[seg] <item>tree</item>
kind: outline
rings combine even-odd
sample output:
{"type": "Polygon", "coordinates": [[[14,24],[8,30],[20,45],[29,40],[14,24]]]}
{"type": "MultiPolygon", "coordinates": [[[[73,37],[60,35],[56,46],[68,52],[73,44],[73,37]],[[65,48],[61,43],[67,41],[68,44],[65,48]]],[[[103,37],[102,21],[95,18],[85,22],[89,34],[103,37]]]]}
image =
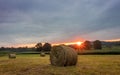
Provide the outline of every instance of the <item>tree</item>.
{"type": "Polygon", "coordinates": [[[1,47],[0,49],[1,51],[6,49],[4,48],[6,47],[1,47]]]}
{"type": "Polygon", "coordinates": [[[102,46],[101,41],[97,40],[93,42],[94,49],[102,49],[102,46]]]}
{"type": "Polygon", "coordinates": [[[91,42],[90,41],[86,41],[82,44],[83,48],[83,49],[88,50],[92,49],[91,48],[91,42]]]}
{"type": "Polygon", "coordinates": [[[42,43],[37,43],[35,46],[36,50],[38,51],[42,51],[42,43]]]}
{"type": "Polygon", "coordinates": [[[50,43],[45,43],[43,46],[43,50],[46,51],[50,51],[51,49],[52,48],[50,43]]]}

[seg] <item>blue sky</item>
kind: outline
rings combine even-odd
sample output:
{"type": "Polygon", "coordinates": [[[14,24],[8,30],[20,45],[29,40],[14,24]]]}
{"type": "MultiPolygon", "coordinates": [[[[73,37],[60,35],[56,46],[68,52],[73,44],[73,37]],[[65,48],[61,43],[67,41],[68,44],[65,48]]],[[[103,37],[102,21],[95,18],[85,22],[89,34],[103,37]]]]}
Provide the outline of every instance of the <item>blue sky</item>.
{"type": "Polygon", "coordinates": [[[0,0],[0,46],[9,46],[19,44],[27,44],[41,42],[48,42],[52,43],[67,42],[72,42],[76,39],[93,40],[99,39],[100,40],[104,40],[119,39],[120,37],[120,0],[0,0]]]}

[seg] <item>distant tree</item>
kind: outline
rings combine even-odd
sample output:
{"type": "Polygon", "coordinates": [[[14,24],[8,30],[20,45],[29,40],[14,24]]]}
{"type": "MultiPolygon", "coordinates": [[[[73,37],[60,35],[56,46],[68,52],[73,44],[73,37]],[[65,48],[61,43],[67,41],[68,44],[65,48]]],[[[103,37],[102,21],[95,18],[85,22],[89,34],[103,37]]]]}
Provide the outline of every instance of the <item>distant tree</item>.
{"type": "Polygon", "coordinates": [[[35,47],[32,47],[29,49],[34,50],[35,50],[35,47]]]}
{"type": "Polygon", "coordinates": [[[83,49],[88,50],[92,49],[91,48],[91,42],[90,41],[86,41],[82,43],[83,49]]]}
{"type": "Polygon", "coordinates": [[[37,43],[35,46],[36,50],[38,51],[42,51],[42,43],[37,43]]]}
{"type": "Polygon", "coordinates": [[[43,51],[50,51],[51,49],[52,48],[50,43],[45,43],[43,46],[43,51]]]}
{"type": "Polygon", "coordinates": [[[0,50],[5,50],[5,47],[1,47],[0,50]]]}
{"type": "Polygon", "coordinates": [[[101,41],[97,40],[93,42],[94,49],[102,49],[102,45],[101,41]]]}

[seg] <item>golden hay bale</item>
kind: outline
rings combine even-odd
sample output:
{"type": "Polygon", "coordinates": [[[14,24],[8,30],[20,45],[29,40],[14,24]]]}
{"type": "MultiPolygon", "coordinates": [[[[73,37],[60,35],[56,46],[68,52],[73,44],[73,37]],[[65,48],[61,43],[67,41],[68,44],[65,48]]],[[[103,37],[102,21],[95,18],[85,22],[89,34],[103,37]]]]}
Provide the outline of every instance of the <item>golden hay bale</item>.
{"type": "Polygon", "coordinates": [[[41,57],[45,57],[46,54],[43,52],[41,52],[40,55],[41,57]]]}
{"type": "Polygon", "coordinates": [[[16,54],[15,53],[11,53],[7,56],[9,56],[9,58],[16,58],[16,54]]]}
{"type": "Polygon", "coordinates": [[[50,54],[50,61],[52,65],[57,66],[71,66],[76,65],[78,56],[77,57],[77,53],[74,49],[64,45],[60,45],[58,46],[54,46],[51,51],[50,54]]]}

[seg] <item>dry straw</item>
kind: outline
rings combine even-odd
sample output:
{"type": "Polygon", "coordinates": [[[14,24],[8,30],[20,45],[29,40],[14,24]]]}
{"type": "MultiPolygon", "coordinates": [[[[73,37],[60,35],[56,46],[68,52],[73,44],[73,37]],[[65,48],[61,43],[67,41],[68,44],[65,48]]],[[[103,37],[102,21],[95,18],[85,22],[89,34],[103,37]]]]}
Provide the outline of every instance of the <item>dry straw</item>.
{"type": "Polygon", "coordinates": [[[57,66],[71,66],[76,65],[77,61],[77,57],[78,59],[77,54],[77,53],[74,49],[64,45],[60,45],[58,46],[54,46],[51,51],[50,54],[50,61],[52,65],[57,66]]]}
{"type": "Polygon", "coordinates": [[[10,59],[15,58],[16,58],[16,54],[15,53],[11,53],[8,55],[10,59]]]}
{"type": "Polygon", "coordinates": [[[40,55],[41,57],[45,57],[46,53],[45,55],[45,52],[41,52],[40,55]]]}

